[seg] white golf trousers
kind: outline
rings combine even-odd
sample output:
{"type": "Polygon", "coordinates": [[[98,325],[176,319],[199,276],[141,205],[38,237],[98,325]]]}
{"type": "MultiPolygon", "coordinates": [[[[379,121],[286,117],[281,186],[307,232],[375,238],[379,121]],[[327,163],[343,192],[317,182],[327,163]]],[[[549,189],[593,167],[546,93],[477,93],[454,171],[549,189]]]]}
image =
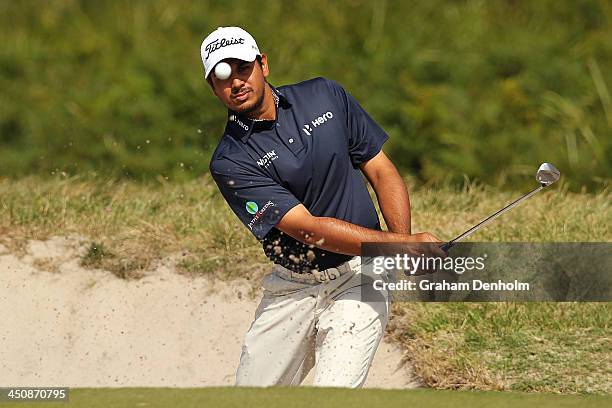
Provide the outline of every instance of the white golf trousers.
{"type": "Polygon", "coordinates": [[[313,385],[317,386],[358,388],[364,384],[372,361],[386,327],[390,306],[388,292],[374,291],[370,285],[361,285],[361,257],[355,257],[336,268],[325,270],[332,275],[341,275],[324,283],[297,281],[298,277],[285,268],[275,264],[271,273],[264,277],[262,285],[264,290],[263,297],[255,313],[255,318],[246,335],[236,376],[236,386],[299,385],[316,363],[313,385]],[[363,299],[364,290],[371,290],[366,303],[363,299]]]}

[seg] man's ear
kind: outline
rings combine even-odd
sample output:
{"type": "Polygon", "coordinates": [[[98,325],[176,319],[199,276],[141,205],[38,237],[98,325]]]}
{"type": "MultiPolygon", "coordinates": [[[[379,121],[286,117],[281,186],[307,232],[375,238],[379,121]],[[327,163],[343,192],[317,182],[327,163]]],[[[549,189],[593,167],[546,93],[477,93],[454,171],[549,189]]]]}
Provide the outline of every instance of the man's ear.
{"type": "Polygon", "coordinates": [[[209,85],[210,86],[212,90],[214,95],[218,97],[217,93],[213,84],[212,77],[213,73],[211,73],[206,80],[209,85]]]}
{"type": "Polygon", "coordinates": [[[261,56],[261,65],[263,76],[266,77],[269,75],[269,68],[268,64],[267,55],[264,53],[262,53],[261,56]]]}

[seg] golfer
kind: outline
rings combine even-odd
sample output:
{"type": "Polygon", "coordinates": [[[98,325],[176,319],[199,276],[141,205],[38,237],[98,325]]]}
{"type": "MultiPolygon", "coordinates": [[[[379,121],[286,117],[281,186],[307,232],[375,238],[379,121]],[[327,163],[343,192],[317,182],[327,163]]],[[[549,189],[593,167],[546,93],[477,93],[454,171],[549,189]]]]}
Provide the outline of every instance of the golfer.
{"type": "Polygon", "coordinates": [[[389,294],[385,292],[378,301],[365,302],[361,295],[361,242],[441,242],[429,233],[411,234],[409,197],[401,176],[381,149],[388,136],[350,95],[336,82],[321,78],[276,88],[267,82],[270,69],[266,54],[261,53],[253,37],[239,27],[221,27],[206,37],[201,46],[205,77],[214,94],[228,108],[228,118],[224,133],[211,159],[210,171],[221,193],[237,217],[260,242],[267,257],[274,262],[272,270],[263,280],[263,297],[245,339],[236,376],[236,386],[299,385],[313,366],[315,386],[362,387],[374,355],[385,330],[389,312],[389,294]],[[362,174],[372,186],[390,232],[383,232],[362,174]]]}

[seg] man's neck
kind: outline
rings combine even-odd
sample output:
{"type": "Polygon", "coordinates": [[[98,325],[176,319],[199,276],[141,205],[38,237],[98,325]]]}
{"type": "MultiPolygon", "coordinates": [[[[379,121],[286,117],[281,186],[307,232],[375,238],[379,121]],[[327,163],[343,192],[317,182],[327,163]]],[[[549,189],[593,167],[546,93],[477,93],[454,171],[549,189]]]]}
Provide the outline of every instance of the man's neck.
{"type": "Polygon", "coordinates": [[[249,113],[247,116],[252,119],[265,120],[276,120],[276,106],[272,92],[273,92],[270,86],[266,83],[265,85],[263,101],[259,110],[249,113]]]}

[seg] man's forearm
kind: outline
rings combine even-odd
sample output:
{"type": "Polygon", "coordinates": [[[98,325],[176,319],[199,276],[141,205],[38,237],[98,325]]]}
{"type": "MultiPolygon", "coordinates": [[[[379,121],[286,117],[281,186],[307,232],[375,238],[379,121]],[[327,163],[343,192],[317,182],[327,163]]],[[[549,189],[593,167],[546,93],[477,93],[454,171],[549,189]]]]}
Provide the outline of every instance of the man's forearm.
{"type": "Polygon", "coordinates": [[[378,154],[361,165],[360,168],[376,192],[378,202],[387,226],[390,231],[398,233],[411,234],[411,228],[410,205],[408,194],[405,184],[401,176],[391,161],[382,150],[378,154]]]}
{"type": "Polygon", "coordinates": [[[292,232],[285,232],[302,242],[330,251],[355,256],[360,255],[361,245],[362,242],[408,242],[413,241],[417,242],[417,237],[401,233],[386,232],[370,229],[344,221],[328,217],[312,217],[308,230],[304,230],[292,232]]]}
{"type": "Polygon", "coordinates": [[[395,168],[392,168],[385,172],[386,174],[382,175],[376,185],[373,186],[375,191],[380,208],[388,228],[392,232],[406,234],[411,234],[411,219],[409,195],[407,189],[403,180],[395,168]]]}

